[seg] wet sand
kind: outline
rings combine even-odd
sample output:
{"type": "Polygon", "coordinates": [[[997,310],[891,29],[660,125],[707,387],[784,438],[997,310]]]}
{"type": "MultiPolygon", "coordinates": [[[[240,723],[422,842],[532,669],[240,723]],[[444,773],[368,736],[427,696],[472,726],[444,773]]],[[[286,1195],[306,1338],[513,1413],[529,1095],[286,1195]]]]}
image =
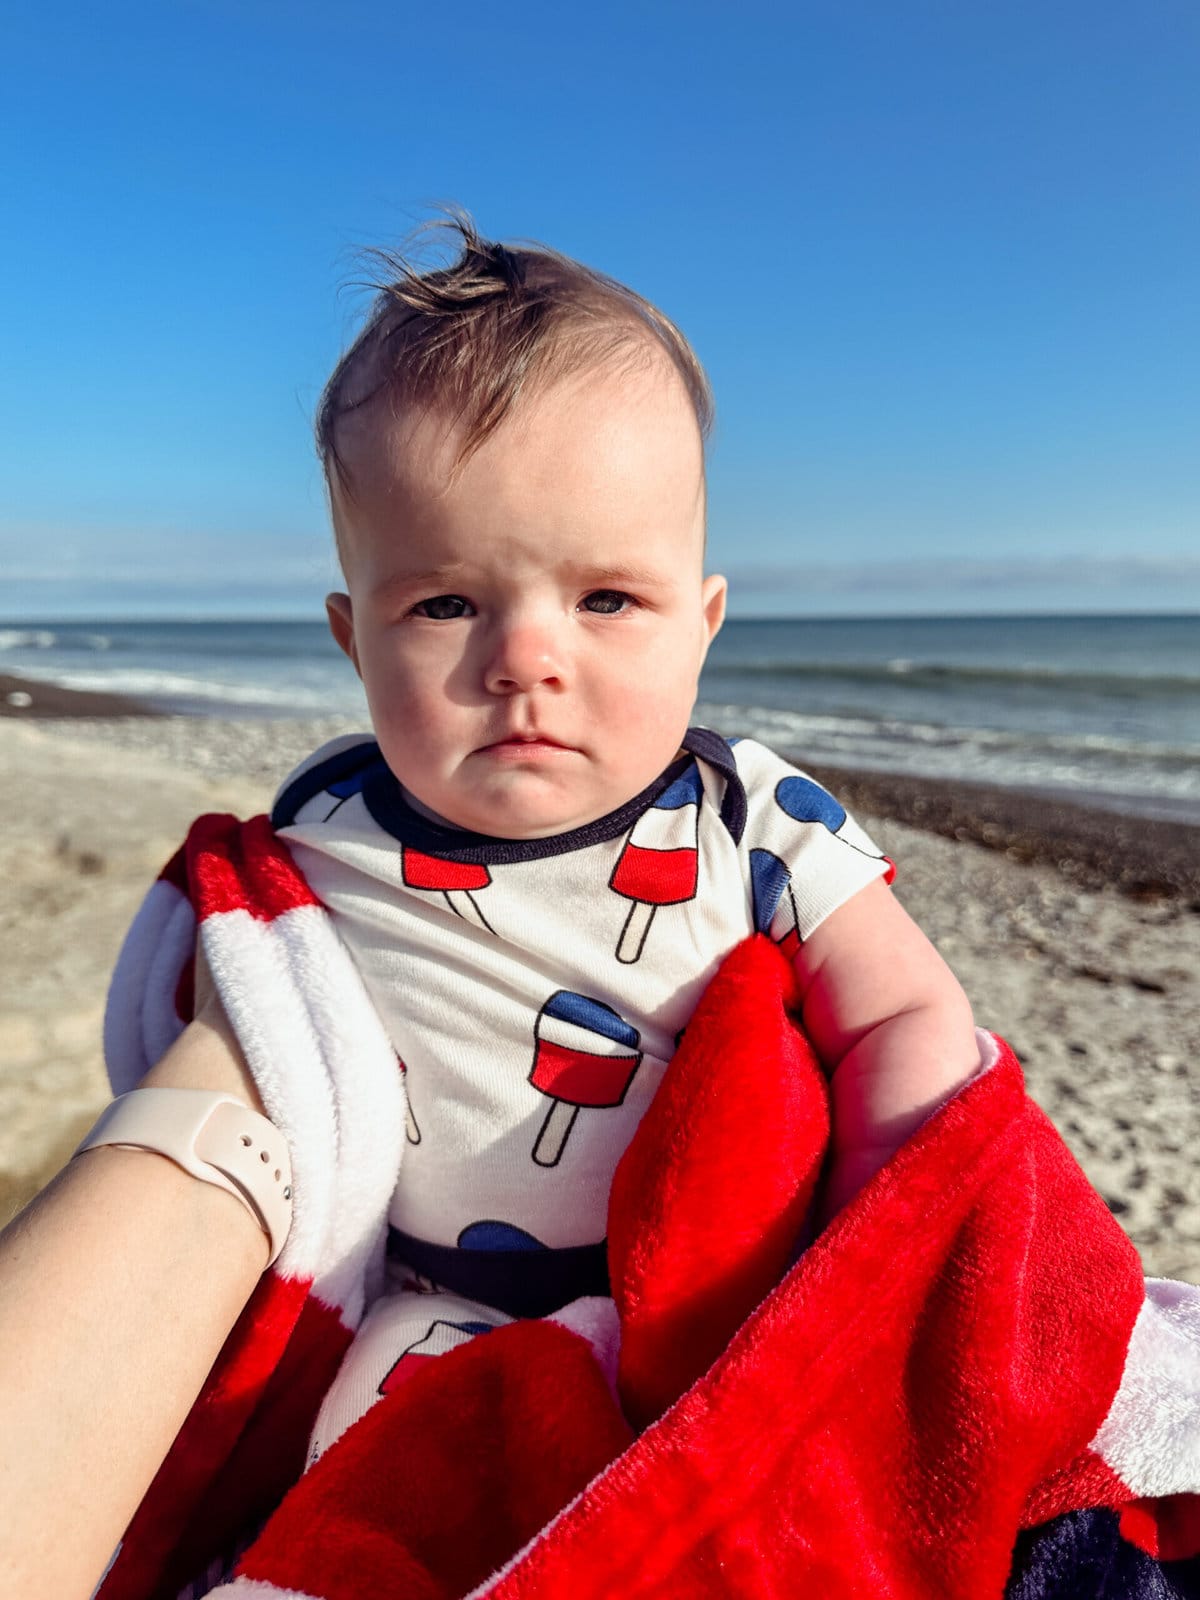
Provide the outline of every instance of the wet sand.
{"type": "MultiPolygon", "coordinates": [[[[953,966],[974,1002],[978,1021],[1009,1038],[1023,1060],[1029,1085],[1139,1248],[1148,1272],[1200,1282],[1200,1185],[1194,1157],[1200,1141],[1200,1014],[1200,828],[1136,819],[998,789],[823,769],[819,772],[898,863],[897,893],[953,966]]],[[[99,1044],[104,992],[121,937],[150,880],[201,810],[264,811],[279,777],[318,742],[348,728],[344,722],[241,722],[126,714],[123,703],[0,677],[0,883],[0,1214],[7,1217],[59,1167],[107,1097],[99,1044]],[[35,703],[12,706],[13,693],[35,703]]]]}
{"type": "Polygon", "coordinates": [[[116,694],[87,692],[66,688],[57,684],[0,673],[0,717],[39,721],[48,718],[83,717],[98,718],[118,718],[155,716],[155,712],[140,701],[116,694]]]}

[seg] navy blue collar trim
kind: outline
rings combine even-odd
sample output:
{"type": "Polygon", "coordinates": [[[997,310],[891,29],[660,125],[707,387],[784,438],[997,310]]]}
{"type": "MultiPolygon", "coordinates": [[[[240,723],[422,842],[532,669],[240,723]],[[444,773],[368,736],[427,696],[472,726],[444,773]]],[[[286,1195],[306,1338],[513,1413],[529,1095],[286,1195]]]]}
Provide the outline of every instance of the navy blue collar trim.
{"type": "Polygon", "coordinates": [[[745,792],[730,745],[722,736],[711,730],[697,727],[689,729],[684,741],[684,747],[718,772],[726,780],[719,816],[736,844],[740,844],[747,822],[748,806],[745,792]]]}
{"type": "Polygon", "coordinates": [[[441,859],[473,864],[511,864],[556,856],[610,840],[626,832],[647,808],[693,764],[692,757],[700,757],[726,780],[720,815],[736,843],[740,841],[746,818],[746,798],[728,743],[709,729],[689,729],[682,743],[688,754],[677,759],[644,790],[620,808],[581,827],[559,835],[527,840],[505,839],[447,827],[422,816],[409,805],[374,741],[368,740],[336,753],[300,775],[278,798],[270,818],[275,829],[290,826],[303,806],[326,789],[346,796],[359,789],[371,817],[399,842],[441,859]]]}
{"type": "Polygon", "coordinates": [[[277,796],[271,814],[271,823],[275,830],[292,825],[298,813],[307,803],[326,790],[337,792],[338,785],[344,787],[348,793],[356,791],[372,776],[376,768],[387,769],[376,740],[365,739],[359,743],[339,751],[303,772],[277,796]]]}

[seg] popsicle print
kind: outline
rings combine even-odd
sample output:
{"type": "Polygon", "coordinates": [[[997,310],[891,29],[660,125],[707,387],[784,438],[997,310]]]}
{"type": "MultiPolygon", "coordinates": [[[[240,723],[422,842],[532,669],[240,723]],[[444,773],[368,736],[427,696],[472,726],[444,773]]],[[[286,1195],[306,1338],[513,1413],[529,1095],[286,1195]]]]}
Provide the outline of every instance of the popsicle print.
{"type": "Polygon", "coordinates": [[[785,863],[771,851],[754,847],[749,853],[754,922],[756,930],[766,934],[774,940],[789,960],[793,960],[801,941],[798,926],[798,915],[791,884],[791,874],[785,863]]]}
{"type": "Polygon", "coordinates": [[[543,1167],[555,1166],[559,1161],[581,1107],[608,1108],[621,1104],[642,1058],[639,1032],[602,1001],[561,989],[549,998],[538,1013],[534,1028],[535,1046],[530,1082],[551,1101],[532,1151],[533,1161],[543,1167]]]}
{"type": "Polygon", "coordinates": [[[397,1055],[398,1066],[404,1081],[405,1095],[406,1136],[408,1142],[415,1145],[421,1143],[421,1134],[413,1112],[409,1095],[409,1087],[406,1063],[397,1055]]]}
{"type": "Polygon", "coordinates": [[[484,1219],[470,1224],[460,1231],[456,1244],[463,1249],[497,1251],[541,1251],[548,1248],[545,1244],[527,1231],[509,1223],[494,1219],[484,1219]]]}
{"type": "Polygon", "coordinates": [[[891,859],[876,851],[864,848],[850,833],[859,831],[838,801],[812,779],[800,774],[784,777],[776,786],[775,799],[780,809],[792,819],[803,822],[820,822],[849,847],[873,859],[886,861],[885,881],[890,882],[895,878],[895,866],[891,859]]]}
{"type": "Polygon", "coordinates": [[[691,901],[697,893],[699,808],[704,794],[699,770],[694,764],[667,788],[634,823],[612,873],[609,886],[617,894],[632,901],[617,943],[616,959],[624,964],[633,964],[640,960],[652,922],[659,907],[691,901]]]}
{"type": "Polygon", "coordinates": [[[405,1349],[381,1381],[378,1391],[380,1395],[388,1394],[413,1375],[428,1360],[466,1343],[471,1337],[492,1331],[492,1324],[474,1321],[456,1323],[438,1318],[431,1324],[421,1338],[405,1349]]]}
{"type": "Polygon", "coordinates": [[[448,906],[458,916],[493,934],[494,930],[479,906],[474,893],[485,888],[492,882],[489,870],[485,864],[451,861],[426,854],[406,845],[401,845],[401,879],[408,888],[441,893],[448,906]]]}

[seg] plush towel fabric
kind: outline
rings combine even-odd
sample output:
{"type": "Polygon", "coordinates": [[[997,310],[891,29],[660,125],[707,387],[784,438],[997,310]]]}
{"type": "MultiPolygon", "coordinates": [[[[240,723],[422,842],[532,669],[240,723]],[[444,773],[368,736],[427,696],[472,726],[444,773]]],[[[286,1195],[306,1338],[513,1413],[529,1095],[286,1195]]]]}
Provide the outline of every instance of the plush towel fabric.
{"type": "Polygon", "coordinates": [[[386,1396],[302,1477],[306,1438],[320,1398],[380,1278],[385,1208],[405,1144],[403,1089],[392,1050],[328,921],[264,819],[203,818],[150,895],[117,965],[106,1034],[115,1089],[127,1089],[176,1033],[195,922],[267,1106],[292,1143],[297,1219],[287,1247],[243,1314],[99,1591],[104,1600],[187,1593],[324,1600],[568,1597],[867,1597],[884,1600],[1200,1595],[1200,1290],[1143,1279],[1136,1255],[1042,1113],[1026,1097],[1017,1060],[995,1040],[982,1073],[934,1117],[792,1266],[829,1130],[823,1079],[787,1015],[793,983],[786,961],[761,937],[737,949],[711,983],[613,1184],[609,1237],[613,1300],[579,1301],[548,1321],[516,1323],[441,1356],[386,1396]],[[231,1550],[242,1551],[234,1577],[219,1581],[231,1550]]]}

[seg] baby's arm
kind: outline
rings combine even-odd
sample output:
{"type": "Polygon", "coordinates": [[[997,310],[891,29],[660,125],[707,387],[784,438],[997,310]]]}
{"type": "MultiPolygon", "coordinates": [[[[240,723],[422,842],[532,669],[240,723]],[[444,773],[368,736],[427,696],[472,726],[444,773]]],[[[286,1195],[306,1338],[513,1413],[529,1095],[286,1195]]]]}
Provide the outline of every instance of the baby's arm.
{"type": "Polygon", "coordinates": [[[801,986],[803,1027],[832,1080],[832,1165],[825,1193],[823,1221],[842,1208],[937,1106],[946,1100],[977,1071],[979,1057],[970,1005],[951,970],[880,879],[864,888],[822,922],[800,947],[795,963],[801,986]]]}

